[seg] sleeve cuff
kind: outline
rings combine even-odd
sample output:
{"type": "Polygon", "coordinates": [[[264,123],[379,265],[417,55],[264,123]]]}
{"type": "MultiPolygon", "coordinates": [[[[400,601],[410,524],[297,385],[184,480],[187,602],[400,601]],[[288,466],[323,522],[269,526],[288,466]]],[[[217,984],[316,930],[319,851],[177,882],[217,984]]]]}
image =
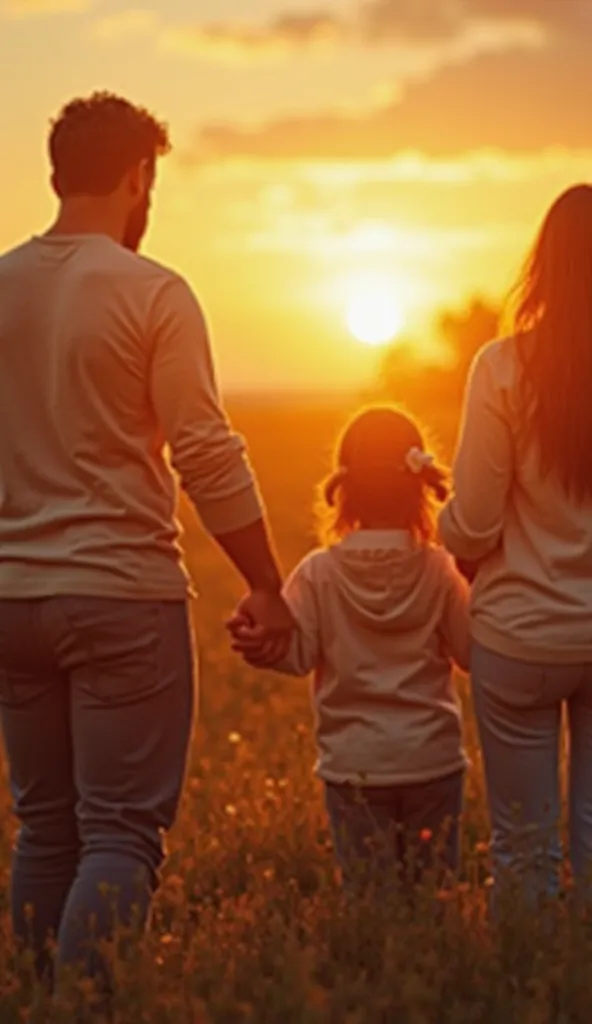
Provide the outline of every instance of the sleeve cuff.
{"type": "Polygon", "coordinates": [[[195,501],[195,505],[200,518],[206,530],[213,536],[222,536],[245,528],[264,518],[264,509],[256,488],[252,483],[248,488],[227,497],[205,501],[201,498],[195,501]]]}
{"type": "Polygon", "coordinates": [[[456,558],[468,561],[479,561],[492,553],[500,542],[498,537],[472,535],[464,529],[457,517],[454,498],[450,503],[444,508],[439,517],[439,530],[442,541],[447,550],[456,558]]]}

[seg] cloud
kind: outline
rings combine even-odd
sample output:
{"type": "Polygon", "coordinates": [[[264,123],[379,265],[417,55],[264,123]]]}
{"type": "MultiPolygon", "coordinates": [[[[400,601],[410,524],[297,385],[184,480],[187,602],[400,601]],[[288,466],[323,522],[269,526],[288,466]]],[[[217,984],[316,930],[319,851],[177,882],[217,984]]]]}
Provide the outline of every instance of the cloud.
{"type": "Polygon", "coordinates": [[[504,18],[511,17],[522,17],[555,28],[569,30],[590,20],[590,0],[543,0],[470,0],[470,7],[474,14],[483,16],[504,18]]]}
{"type": "Polygon", "coordinates": [[[457,66],[444,68],[427,80],[409,83],[400,97],[380,107],[351,115],[330,111],[312,116],[278,118],[253,127],[224,123],[207,125],[199,130],[189,157],[197,161],[220,160],[236,157],[263,159],[384,159],[404,150],[418,150],[433,156],[444,156],[482,148],[497,148],[513,152],[527,152],[551,146],[582,148],[592,144],[592,126],[585,98],[592,88],[592,47],[586,38],[578,41],[573,39],[530,53],[507,53],[483,54],[457,66]]]}
{"type": "Polygon", "coordinates": [[[9,19],[18,19],[32,17],[39,17],[56,14],[79,13],[88,10],[92,5],[92,0],[0,0],[0,16],[9,19]]]}
{"type": "Polygon", "coordinates": [[[92,33],[98,39],[105,42],[118,42],[131,37],[146,35],[151,36],[158,28],[158,19],[156,13],[150,10],[138,8],[125,10],[110,16],[106,16],[95,21],[92,27],[92,33]]]}
{"type": "Polygon", "coordinates": [[[92,0],[0,0],[0,17],[9,20],[14,20],[60,14],[80,13],[89,10],[92,5],[92,0]]]}
{"type": "Polygon", "coordinates": [[[514,41],[517,33],[554,33],[574,29],[590,20],[590,0],[359,0],[358,6],[350,13],[339,14],[334,10],[317,9],[306,12],[287,11],[263,24],[220,22],[208,24],[178,25],[164,32],[163,45],[167,48],[221,58],[252,57],[303,50],[324,43],[369,46],[425,45],[459,39],[472,28],[498,35],[503,31],[514,41]]]}
{"type": "Polygon", "coordinates": [[[348,35],[349,29],[347,23],[336,14],[320,11],[310,13],[284,13],[262,26],[216,23],[205,25],[179,26],[169,28],[163,33],[161,41],[164,48],[181,51],[212,54],[229,57],[238,56],[257,57],[292,50],[301,50],[324,44],[338,42],[348,35]]]}

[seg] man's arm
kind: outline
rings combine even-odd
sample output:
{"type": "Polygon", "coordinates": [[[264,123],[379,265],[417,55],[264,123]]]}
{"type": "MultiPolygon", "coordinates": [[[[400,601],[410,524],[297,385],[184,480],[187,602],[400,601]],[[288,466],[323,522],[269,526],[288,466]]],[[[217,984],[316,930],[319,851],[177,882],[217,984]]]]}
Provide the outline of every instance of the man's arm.
{"type": "Polygon", "coordinates": [[[296,568],[284,586],[283,595],[294,619],[294,628],[289,649],[282,655],[277,655],[261,642],[260,629],[251,628],[239,619],[230,624],[233,649],[242,655],[249,664],[259,668],[271,668],[276,672],[297,676],[306,676],[316,668],[320,660],[320,629],[318,605],[312,573],[313,559],[308,557],[296,568]]]}
{"type": "Polygon", "coordinates": [[[210,343],[202,311],[189,286],[181,278],[173,278],[159,291],[152,313],[153,348],[150,381],[151,398],[164,435],[171,449],[173,466],[179,475],[183,487],[206,528],[231,560],[252,591],[269,596],[265,613],[269,621],[261,624],[280,632],[292,624],[280,598],[281,576],[265,524],[263,509],[253,474],[246,457],[243,442],[232,430],[222,407],[216,382],[210,343]]]}

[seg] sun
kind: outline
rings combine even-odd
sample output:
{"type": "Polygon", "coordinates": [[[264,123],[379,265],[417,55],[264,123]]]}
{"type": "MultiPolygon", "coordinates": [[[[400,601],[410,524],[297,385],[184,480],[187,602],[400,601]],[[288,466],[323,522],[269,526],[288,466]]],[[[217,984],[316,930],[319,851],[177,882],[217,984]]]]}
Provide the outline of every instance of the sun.
{"type": "Polygon", "coordinates": [[[384,345],[394,340],[404,326],[404,314],[392,284],[389,280],[376,276],[353,281],[347,303],[346,316],[348,328],[354,338],[360,342],[372,346],[384,345]]]}

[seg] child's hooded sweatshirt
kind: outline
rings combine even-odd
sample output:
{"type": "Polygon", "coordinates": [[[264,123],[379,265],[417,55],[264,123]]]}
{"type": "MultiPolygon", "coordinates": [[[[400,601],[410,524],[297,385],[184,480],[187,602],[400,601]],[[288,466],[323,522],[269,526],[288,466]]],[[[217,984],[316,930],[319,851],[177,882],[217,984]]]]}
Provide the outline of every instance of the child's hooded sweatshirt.
{"type": "Polygon", "coordinates": [[[285,596],[299,625],[289,655],[279,668],[289,674],[306,675],[314,671],[314,694],[319,752],[318,774],[327,782],[370,786],[397,785],[427,782],[464,768],[466,762],[463,749],[461,715],[452,677],[453,661],[466,670],[469,654],[468,589],[447,554],[438,548],[418,546],[405,531],[358,531],[335,546],[308,555],[287,582],[285,596]]]}

